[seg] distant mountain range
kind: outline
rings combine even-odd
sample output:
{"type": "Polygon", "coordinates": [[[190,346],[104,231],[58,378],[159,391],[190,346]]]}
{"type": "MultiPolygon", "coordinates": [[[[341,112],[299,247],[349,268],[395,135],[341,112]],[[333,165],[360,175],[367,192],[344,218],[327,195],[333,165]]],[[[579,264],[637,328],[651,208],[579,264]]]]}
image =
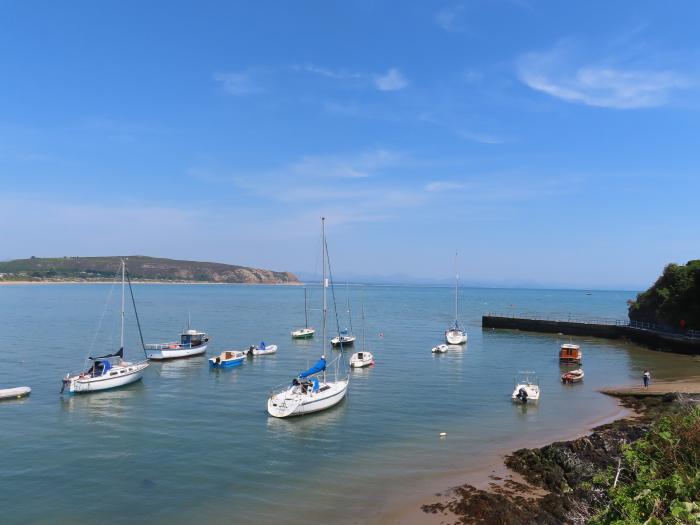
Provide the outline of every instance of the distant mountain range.
{"type": "Polygon", "coordinates": [[[236,283],[255,284],[298,284],[298,278],[292,273],[218,263],[167,259],[142,256],[108,256],[98,257],[30,258],[0,262],[0,281],[99,281],[112,279],[120,268],[120,259],[127,258],[127,267],[132,280],[151,281],[184,282],[236,283]]]}

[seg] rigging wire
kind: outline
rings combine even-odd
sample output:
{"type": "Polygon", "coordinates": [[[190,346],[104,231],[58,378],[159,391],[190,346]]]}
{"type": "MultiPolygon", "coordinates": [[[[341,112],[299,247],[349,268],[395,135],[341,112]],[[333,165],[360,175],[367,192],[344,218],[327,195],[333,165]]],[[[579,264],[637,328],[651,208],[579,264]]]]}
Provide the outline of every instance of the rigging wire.
{"type": "Polygon", "coordinates": [[[116,271],[115,275],[103,308],[102,313],[98,322],[97,328],[93,336],[90,346],[89,346],[87,355],[84,362],[87,362],[89,357],[92,353],[97,338],[101,330],[103,322],[113,294],[118,277],[120,271],[116,271]]]}
{"type": "Polygon", "coordinates": [[[139,318],[137,310],[134,296],[129,274],[126,270],[126,275],[128,284],[133,306],[138,329],[142,347],[143,353],[144,351],[144,355],[148,360],[148,356],[146,352],[145,345],[143,337],[139,318]]]}

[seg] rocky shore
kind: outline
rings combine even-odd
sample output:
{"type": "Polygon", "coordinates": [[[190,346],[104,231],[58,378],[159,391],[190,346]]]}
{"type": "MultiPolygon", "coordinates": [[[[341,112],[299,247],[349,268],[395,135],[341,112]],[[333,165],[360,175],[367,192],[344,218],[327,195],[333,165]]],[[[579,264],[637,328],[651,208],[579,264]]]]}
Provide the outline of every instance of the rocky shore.
{"type": "Polygon", "coordinates": [[[439,495],[441,501],[421,506],[423,512],[441,517],[440,523],[448,524],[520,525],[527,524],[559,525],[563,523],[584,524],[607,503],[607,492],[594,482],[595,477],[620,466],[622,445],[636,442],[647,433],[652,423],[662,416],[679,411],[689,403],[697,403],[700,397],[696,395],[669,394],[655,397],[622,397],[619,402],[634,411],[635,416],[597,427],[589,435],[569,441],[558,442],[536,449],[520,449],[505,458],[505,465],[517,475],[503,478],[492,476],[490,487],[485,490],[466,484],[439,495]]]}

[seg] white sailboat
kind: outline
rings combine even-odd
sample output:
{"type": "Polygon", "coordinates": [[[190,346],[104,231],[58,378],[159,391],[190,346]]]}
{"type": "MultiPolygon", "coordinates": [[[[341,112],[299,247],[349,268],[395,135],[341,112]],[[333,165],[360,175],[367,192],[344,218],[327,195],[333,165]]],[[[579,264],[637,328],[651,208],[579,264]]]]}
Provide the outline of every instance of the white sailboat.
{"type": "Polygon", "coordinates": [[[352,317],[350,303],[350,296],[349,285],[347,285],[347,310],[349,321],[350,330],[346,328],[342,330],[339,329],[339,334],[331,340],[331,345],[334,347],[339,347],[350,346],[354,345],[356,338],[353,332],[352,321],[352,317]]]}
{"type": "MultiPolygon", "coordinates": [[[[96,357],[87,357],[90,365],[88,369],[74,374],[68,373],[63,380],[62,393],[67,389],[69,393],[85,393],[99,391],[121,387],[140,380],[144,369],[149,366],[148,361],[132,362],[124,361],[124,327],[125,305],[125,282],[126,268],[125,261],[122,259],[121,318],[120,349],[116,352],[96,357]]],[[[142,344],[143,340],[136,310],[133,292],[129,282],[129,286],[142,344]]]]}
{"type": "Polygon", "coordinates": [[[349,377],[347,373],[341,377],[339,366],[343,357],[342,353],[334,359],[335,369],[332,379],[327,369],[328,365],[325,355],[325,347],[327,343],[327,292],[328,280],[326,276],[327,247],[325,239],[325,218],[322,218],[322,252],[323,278],[322,282],[323,290],[323,321],[322,335],[323,355],[312,367],[300,373],[292,381],[291,385],[287,385],[273,391],[268,399],[267,406],[268,413],[273,417],[282,418],[307,414],[327,409],[337,404],[345,398],[349,384],[349,377]]]}
{"type": "Polygon", "coordinates": [[[452,327],[445,331],[445,340],[447,344],[452,345],[466,344],[467,340],[467,333],[459,326],[458,319],[458,307],[459,283],[458,274],[456,270],[457,266],[457,254],[455,254],[455,317],[454,324],[452,327]]]}
{"type": "Polygon", "coordinates": [[[364,302],[362,305],[362,351],[354,353],[351,357],[349,364],[351,368],[363,368],[369,366],[374,365],[373,353],[366,351],[365,336],[365,325],[364,306],[364,302]]]}
{"type": "Polygon", "coordinates": [[[292,339],[308,339],[312,338],[315,332],[315,328],[309,327],[308,320],[307,293],[307,288],[304,286],[305,310],[305,328],[295,330],[291,332],[292,339]]]}

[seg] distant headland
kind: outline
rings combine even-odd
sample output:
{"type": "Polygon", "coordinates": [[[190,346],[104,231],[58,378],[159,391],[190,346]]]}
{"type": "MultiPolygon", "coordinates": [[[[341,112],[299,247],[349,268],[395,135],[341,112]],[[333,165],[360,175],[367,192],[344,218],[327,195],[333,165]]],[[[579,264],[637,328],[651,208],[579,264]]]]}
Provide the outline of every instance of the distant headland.
{"type": "Polygon", "coordinates": [[[136,255],[132,256],[81,257],[41,258],[36,257],[0,262],[0,283],[25,282],[98,282],[112,280],[120,266],[119,262],[122,258],[126,258],[130,276],[133,281],[146,282],[252,284],[301,284],[293,273],[218,263],[168,259],[136,255]]]}

